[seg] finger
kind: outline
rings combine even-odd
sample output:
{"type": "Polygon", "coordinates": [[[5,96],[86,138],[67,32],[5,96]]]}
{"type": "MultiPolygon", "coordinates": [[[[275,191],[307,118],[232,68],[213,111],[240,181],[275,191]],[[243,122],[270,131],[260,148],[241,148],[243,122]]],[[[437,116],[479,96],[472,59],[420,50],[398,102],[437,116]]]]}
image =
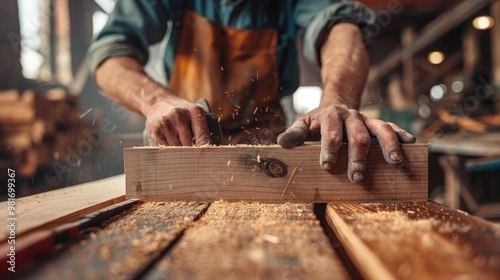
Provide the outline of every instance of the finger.
{"type": "Polygon", "coordinates": [[[403,143],[415,143],[416,141],[416,140],[415,136],[409,133],[395,124],[393,123],[388,122],[389,126],[390,125],[397,135],[399,140],[403,143]]]}
{"type": "Polygon", "coordinates": [[[349,115],[345,120],[345,124],[348,141],[348,167],[347,174],[351,182],[359,182],[365,178],[366,160],[370,144],[370,136],[360,114],[356,110],[355,112],[351,111],[349,115]]]}
{"type": "Polygon", "coordinates": [[[194,137],[190,126],[188,126],[188,129],[184,129],[178,132],[180,142],[182,146],[192,146],[193,144],[193,139],[194,137]]]}
{"type": "Polygon", "coordinates": [[[402,160],[402,155],[398,138],[393,128],[387,123],[381,120],[376,119],[366,118],[365,121],[365,125],[368,130],[372,135],[376,136],[381,146],[385,160],[390,164],[399,164],[402,160]]]}
{"type": "Polygon", "coordinates": [[[190,138],[191,146],[193,142],[193,136],[195,145],[200,145],[211,144],[212,140],[211,134],[206,120],[205,113],[201,107],[197,106],[190,110],[191,122],[191,130],[193,133],[190,138]]]}
{"type": "Polygon", "coordinates": [[[169,121],[165,122],[161,122],[161,127],[163,134],[163,135],[168,143],[169,146],[182,146],[182,144],[176,131],[175,126],[174,124],[173,124],[169,121]]]}
{"type": "Polygon", "coordinates": [[[331,170],[335,167],[337,163],[339,150],[342,144],[343,132],[343,120],[341,114],[332,114],[322,120],[321,127],[321,146],[320,163],[323,169],[327,170],[331,170]]]}
{"type": "Polygon", "coordinates": [[[173,141],[180,146],[193,146],[193,135],[190,123],[192,123],[190,116],[183,111],[178,111],[173,117],[172,121],[168,122],[168,126],[170,133],[173,137],[173,141]]]}
{"type": "Polygon", "coordinates": [[[150,133],[151,138],[156,144],[160,145],[164,145],[169,146],[167,141],[166,140],[160,127],[158,127],[157,131],[154,133],[150,133]]]}
{"type": "Polygon", "coordinates": [[[307,124],[305,123],[303,119],[299,119],[290,127],[286,131],[279,135],[277,139],[277,143],[284,148],[288,148],[298,146],[303,144],[307,138],[309,131],[307,124]]]}

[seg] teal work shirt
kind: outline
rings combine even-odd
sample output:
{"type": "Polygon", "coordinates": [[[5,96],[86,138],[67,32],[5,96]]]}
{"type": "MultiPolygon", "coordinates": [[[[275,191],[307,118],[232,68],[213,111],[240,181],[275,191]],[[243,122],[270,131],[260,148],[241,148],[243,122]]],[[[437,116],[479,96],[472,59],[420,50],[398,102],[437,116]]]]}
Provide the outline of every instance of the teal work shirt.
{"type": "Polygon", "coordinates": [[[305,29],[304,50],[304,55],[310,62],[319,66],[319,46],[318,42],[322,42],[330,29],[337,22],[349,22],[357,24],[361,27],[373,23],[375,19],[374,13],[362,4],[350,1],[332,0],[200,0],[181,1],[177,0],[118,0],[114,9],[107,23],[89,49],[89,64],[92,74],[101,63],[108,58],[115,56],[129,56],[134,58],[144,66],[148,60],[148,47],[163,40],[167,36],[168,40],[166,46],[163,60],[167,82],[173,71],[177,45],[180,39],[183,11],[188,9],[197,13],[211,21],[231,28],[255,30],[266,28],[274,28],[278,30],[277,57],[280,81],[280,96],[290,95],[295,91],[299,84],[298,62],[296,46],[296,34],[298,29],[305,29]]]}

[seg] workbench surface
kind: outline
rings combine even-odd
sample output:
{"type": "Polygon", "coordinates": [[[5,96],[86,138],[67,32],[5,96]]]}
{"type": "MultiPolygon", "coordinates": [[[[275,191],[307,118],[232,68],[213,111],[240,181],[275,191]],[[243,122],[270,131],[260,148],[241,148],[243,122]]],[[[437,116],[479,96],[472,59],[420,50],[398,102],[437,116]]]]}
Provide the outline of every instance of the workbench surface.
{"type": "MultiPolygon", "coordinates": [[[[54,227],[69,221],[47,221],[17,236],[17,261],[15,275],[3,268],[1,275],[37,279],[220,279],[351,279],[361,277],[371,279],[497,279],[500,274],[500,228],[496,225],[462,212],[453,210],[431,202],[372,203],[368,204],[344,203],[328,204],[271,204],[217,201],[212,203],[176,202],[142,202],[131,200],[118,203],[87,216],[85,222],[78,222],[78,218],[72,217],[79,232],[67,234],[71,238],[53,238],[49,250],[41,252],[44,243],[34,237],[42,233],[61,233],[61,226],[54,229],[43,225],[49,222],[54,227]],[[97,217],[101,221],[97,224],[89,222],[97,217]],[[27,255],[22,252],[24,246],[29,249],[27,255]]],[[[113,185],[123,179],[107,181],[113,185]]],[[[108,189],[101,184],[102,192],[108,189]]],[[[45,198],[41,194],[40,203],[45,198]]]]}

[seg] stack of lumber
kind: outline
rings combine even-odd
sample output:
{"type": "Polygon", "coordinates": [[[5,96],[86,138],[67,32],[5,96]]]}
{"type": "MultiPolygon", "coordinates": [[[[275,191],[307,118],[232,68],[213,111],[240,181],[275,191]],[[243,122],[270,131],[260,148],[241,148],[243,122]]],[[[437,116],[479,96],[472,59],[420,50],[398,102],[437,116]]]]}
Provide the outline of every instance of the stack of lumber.
{"type": "Polygon", "coordinates": [[[0,92],[0,139],[0,166],[7,168],[13,168],[21,176],[28,177],[33,175],[38,168],[49,166],[53,161],[64,157],[67,152],[67,147],[74,147],[81,139],[82,134],[78,133],[82,126],[79,115],[78,96],[68,94],[64,89],[54,89],[46,92],[27,91],[20,93],[15,90],[0,92]]]}

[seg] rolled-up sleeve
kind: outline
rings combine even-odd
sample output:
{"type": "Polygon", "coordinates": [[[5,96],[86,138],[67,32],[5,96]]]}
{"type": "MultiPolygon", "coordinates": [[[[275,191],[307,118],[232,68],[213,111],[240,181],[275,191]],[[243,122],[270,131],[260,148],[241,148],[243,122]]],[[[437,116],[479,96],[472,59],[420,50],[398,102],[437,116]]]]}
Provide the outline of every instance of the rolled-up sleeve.
{"type": "Polygon", "coordinates": [[[306,30],[304,41],[304,57],[314,65],[320,66],[319,54],[320,42],[324,42],[326,36],[334,24],[341,22],[348,22],[356,24],[361,27],[375,23],[375,15],[373,11],[362,4],[357,2],[348,1],[322,0],[317,1],[299,0],[295,8],[294,15],[296,24],[300,27],[306,30]]]}
{"type": "Polygon", "coordinates": [[[98,35],[88,51],[88,60],[89,66],[92,76],[99,65],[108,58],[115,56],[129,56],[135,59],[140,63],[144,65],[148,59],[148,46],[161,41],[165,34],[168,20],[171,18],[172,11],[170,1],[162,0],[120,0],[116,2],[115,7],[102,31],[98,35]]]}

